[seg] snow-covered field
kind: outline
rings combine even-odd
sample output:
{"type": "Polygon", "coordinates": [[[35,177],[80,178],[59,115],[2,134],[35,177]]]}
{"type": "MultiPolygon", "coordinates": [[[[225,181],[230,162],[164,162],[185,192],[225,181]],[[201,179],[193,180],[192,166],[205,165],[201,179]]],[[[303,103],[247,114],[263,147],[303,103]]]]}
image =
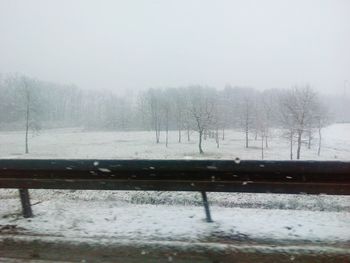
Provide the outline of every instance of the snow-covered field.
{"type": "MultiPolygon", "coordinates": [[[[68,239],[79,238],[93,238],[112,240],[160,241],[164,240],[205,242],[219,240],[252,240],[265,239],[321,242],[350,242],[350,197],[340,196],[274,195],[270,194],[208,193],[212,208],[214,223],[209,224],[204,221],[204,213],[201,203],[200,195],[196,193],[152,192],[31,190],[35,219],[25,219],[20,216],[20,205],[16,190],[0,190],[0,234],[5,235],[14,231],[18,234],[55,236],[68,239]],[[8,225],[16,226],[14,228],[3,227],[8,225]]],[[[197,153],[196,134],[192,134],[192,141],[179,144],[175,132],[171,132],[169,147],[165,147],[164,143],[155,144],[153,132],[84,132],[78,129],[64,129],[45,131],[30,139],[30,154],[24,156],[23,151],[24,137],[22,132],[0,132],[0,158],[173,158],[217,158],[228,159],[238,157],[242,159],[261,159],[259,144],[252,139],[252,148],[244,149],[244,135],[237,131],[227,131],[225,139],[217,150],[214,140],[210,139],[204,142],[205,155],[201,156],[197,153]]],[[[302,153],[303,159],[311,159],[350,160],[350,124],[336,124],[325,129],[322,154],[318,158],[316,141],[310,150],[304,147],[302,153]]],[[[289,155],[287,142],[279,138],[277,130],[266,152],[266,159],[288,159],[289,155]]]]}
{"type": "MultiPolygon", "coordinates": [[[[165,133],[161,133],[162,139],[160,144],[155,143],[154,133],[150,131],[144,132],[84,132],[81,128],[71,129],[42,130],[39,135],[31,136],[30,141],[30,154],[24,154],[24,132],[0,132],[0,158],[122,158],[133,158],[172,159],[193,158],[232,159],[238,157],[242,159],[261,159],[260,141],[251,137],[249,149],[244,148],[244,133],[237,130],[229,130],[225,132],[225,140],[220,142],[220,149],[216,145],[214,139],[208,139],[203,142],[204,155],[198,155],[197,132],[192,132],[191,141],[187,141],[185,131],[183,135],[183,139],[181,144],[177,142],[177,131],[169,132],[169,147],[165,148],[165,133]]],[[[350,160],[350,124],[334,124],[324,129],[321,156],[317,156],[317,137],[314,138],[311,149],[307,149],[306,143],[302,149],[301,158],[311,160],[350,160]]],[[[265,149],[265,159],[289,159],[289,148],[288,141],[280,137],[281,131],[274,130],[269,141],[269,148],[265,149]]]]}

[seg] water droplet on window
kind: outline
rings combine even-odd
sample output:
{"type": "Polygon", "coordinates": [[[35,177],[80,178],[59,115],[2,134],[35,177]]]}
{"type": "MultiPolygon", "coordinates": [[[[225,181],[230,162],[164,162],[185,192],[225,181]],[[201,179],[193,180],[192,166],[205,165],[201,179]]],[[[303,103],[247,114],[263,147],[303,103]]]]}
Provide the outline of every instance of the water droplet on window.
{"type": "Polygon", "coordinates": [[[103,172],[109,173],[112,171],[106,168],[99,168],[97,169],[103,172]]]}

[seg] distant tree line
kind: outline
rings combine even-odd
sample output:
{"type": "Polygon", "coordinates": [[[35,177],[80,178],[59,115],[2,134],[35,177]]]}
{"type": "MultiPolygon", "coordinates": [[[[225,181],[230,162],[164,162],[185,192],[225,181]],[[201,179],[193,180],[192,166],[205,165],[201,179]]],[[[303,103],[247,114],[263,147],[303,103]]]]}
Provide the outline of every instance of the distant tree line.
{"type": "MultiPolygon", "coordinates": [[[[132,112],[133,102],[133,98],[121,98],[112,92],[106,91],[99,91],[83,90],[73,85],[61,85],[37,80],[20,75],[12,75],[0,76],[0,130],[8,129],[18,130],[23,128],[23,123],[26,117],[24,113],[27,104],[28,96],[30,97],[30,126],[34,126],[46,128],[69,127],[81,126],[87,129],[103,129],[120,130],[132,128],[132,126],[128,112],[132,112]]],[[[134,129],[138,129],[135,124],[134,129]]]]}
{"type": "Polygon", "coordinates": [[[290,158],[301,159],[301,147],[304,142],[310,147],[316,133],[318,140],[318,155],[321,151],[322,128],[331,123],[332,115],[320,96],[310,87],[306,85],[285,89],[271,89],[260,91],[252,88],[227,86],[219,90],[214,88],[202,86],[194,86],[174,88],[153,88],[145,90],[134,96],[120,97],[116,92],[108,91],[84,90],[72,85],[61,85],[37,80],[20,75],[0,76],[0,129],[24,129],[26,133],[26,152],[28,152],[28,133],[42,128],[83,127],[87,130],[118,130],[122,131],[137,130],[153,130],[155,143],[164,143],[168,148],[169,130],[176,130],[178,143],[191,140],[193,136],[197,136],[199,153],[204,153],[203,143],[208,137],[214,139],[219,149],[221,140],[225,140],[225,129],[240,129],[244,138],[244,147],[250,147],[251,140],[261,140],[261,157],[264,158],[264,149],[268,148],[272,129],[277,128],[283,130],[282,136],[290,143],[290,158]]]}
{"type": "Polygon", "coordinates": [[[150,89],[142,93],[139,100],[145,126],[153,129],[155,133],[155,142],[160,144],[160,135],[163,130],[165,134],[165,145],[167,146],[169,128],[173,130],[178,129],[178,142],[181,142],[184,132],[189,142],[192,131],[197,132],[199,153],[203,153],[202,141],[209,137],[214,138],[219,149],[220,141],[225,139],[225,130],[230,128],[241,129],[244,134],[246,149],[250,144],[250,140],[261,140],[261,157],[264,158],[264,149],[269,147],[269,140],[272,128],[279,128],[284,131],[282,135],[290,142],[290,158],[293,159],[293,147],[296,146],[296,159],[300,159],[302,143],[306,142],[310,149],[314,133],[318,132],[318,155],[321,150],[322,128],[329,124],[332,119],[328,109],[322,101],[317,93],[308,86],[296,87],[289,89],[275,89],[260,91],[251,88],[227,87],[222,90],[199,86],[193,86],[184,88],[150,89]]]}

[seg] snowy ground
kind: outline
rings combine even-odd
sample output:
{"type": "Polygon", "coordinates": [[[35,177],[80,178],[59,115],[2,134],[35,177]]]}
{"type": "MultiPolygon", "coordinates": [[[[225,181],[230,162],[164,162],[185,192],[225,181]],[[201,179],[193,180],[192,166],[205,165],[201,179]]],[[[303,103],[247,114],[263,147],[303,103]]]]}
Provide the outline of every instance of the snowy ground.
{"type": "Polygon", "coordinates": [[[35,218],[31,219],[22,219],[17,190],[1,190],[0,215],[0,236],[10,234],[52,237],[84,240],[88,238],[107,240],[135,240],[135,242],[160,241],[213,242],[257,241],[270,242],[304,242],[332,244],[336,243],[349,244],[350,240],[350,197],[344,196],[325,196],[254,194],[230,193],[208,193],[213,215],[214,223],[206,223],[199,193],[172,192],[82,191],[42,190],[31,190],[32,201],[35,218]]]}
{"type": "MultiPolygon", "coordinates": [[[[209,199],[212,205],[214,223],[209,224],[204,221],[204,213],[201,203],[200,195],[196,193],[152,192],[31,190],[35,219],[25,219],[20,216],[20,206],[16,190],[0,190],[0,236],[10,234],[58,237],[70,239],[78,238],[85,239],[90,238],[107,240],[164,241],[162,240],[199,242],[245,240],[264,240],[324,242],[328,243],[341,242],[350,245],[350,197],[340,196],[274,195],[270,194],[209,193],[209,199]]],[[[154,144],[153,132],[84,132],[78,129],[66,129],[62,130],[43,131],[37,136],[30,139],[31,154],[23,155],[23,133],[15,132],[0,132],[0,158],[219,158],[226,159],[238,157],[242,159],[260,159],[259,143],[252,140],[252,147],[245,150],[243,134],[236,131],[227,131],[225,141],[221,141],[220,149],[216,148],[214,141],[208,140],[204,142],[205,156],[199,156],[194,133],[192,142],[176,143],[176,132],[170,134],[170,143],[167,149],[164,144],[154,144]]],[[[337,124],[326,128],[324,132],[324,146],[320,160],[329,159],[350,160],[350,124],[337,124]]],[[[288,159],[288,143],[279,138],[276,132],[265,155],[269,159],[288,159]]],[[[309,151],[305,146],[302,152],[303,159],[318,159],[316,144],[309,151]]]]}
{"type": "MultiPolygon", "coordinates": [[[[244,146],[244,134],[236,130],[230,130],[225,132],[225,140],[220,142],[220,149],[217,148],[214,139],[208,139],[203,142],[204,155],[198,155],[197,137],[197,133],[193,132],[191,136],[191,142],[187,141],[185,133],[183,135],[183,141],[181,144],[177,142],[177,131],[172,131],[169,135],[169,147],[166,148],[164,142],[164,132],[162,136],[163,141],[156,145],[153,132],[85,132],[78,128],[72,129],[42,130],[40,134],[30,138],[30,154],[24,155],[24,132],[0,132],[0,158],[121,158],[133,158],[172,159],[193,158],[232,159],[238,157],[242,159],[261,159],[260,141],[256,141],[252,138],[248,150],[244,146]]],[[[303,146],[302,153],[302,159],[317,160],[350,160],[350,124],[334,124],[324,129],[323,134],[323,146],[321,156],[317,157],[317,138],[315,138],[311,149],[307,149],[306,145],[303,146]]],[[[289,146],[287,140],[280,138],[280,131],[276,130],[272,133],[269,143],[269,148],[265,150],[265,159],[289,159],[289,146]]]]}
{"type": "MultiPolygon", "coordinates": [[[[13,225],[23,234],[44,235],[72,238],[109,238],[147,240],[202,241],[211,241],[216,239],[233,240],[254,240],[265,239],[324,242],[345,242],[350,241],[350,198],[334,196],[310,196],[251,194],[227,194],[209,193],[209,198],[213,201],[212,212],[215,223],[209,224],[205,222],[203,209],[199,204],[199,195],[195,193],[164,193],[162,198],[162,193],[125,192],[73,191],[56,191],[32,190],[33,206],[36,217],[32,219],[25,219],[20,216],[20,206],[16,191],[2,190],[3,199],[0,205],[0,226],[13,225]],[[181,199],[183,204],[177,204],[175,199],[181,199]],[[278,203],[272,199],[280,199],[278,203]],[[281,207],[283,203],[287,206],[281,207]],[[153,198],[158,195],[158,199],[153,198]]],[[[9,230],[0,228],[0,233],[5,234],[9,230]]]]}

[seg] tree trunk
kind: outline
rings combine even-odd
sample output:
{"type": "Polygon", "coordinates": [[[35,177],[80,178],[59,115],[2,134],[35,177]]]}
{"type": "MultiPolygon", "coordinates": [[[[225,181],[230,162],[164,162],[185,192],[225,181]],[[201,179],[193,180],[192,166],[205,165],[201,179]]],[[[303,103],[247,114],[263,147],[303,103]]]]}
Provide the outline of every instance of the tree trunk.
{"type": "Polygon", "coordinates": [[[158,122],[158,120],[155,121],[155,127],[154,125],[155,131],[156,141],[157,145],[160,141],[160,126],[158,122]]]}
{"type": "Polygon", "coordinates": [[[312,135],[311,131],[308,131],[308,149],[311,149],[312,135]]]}
{"type": "Polygon", "coordinates": [[[217,147],[218,149],[219,147],[219,131],[217,127],[215,134],[215,136],[217,147]]]}
{"type": "Polygon", "coordinates": [[[261,155],[263,161],[264,159],[264,136],[262,136],[261,139],[261,155]]]}
{"type": "Polygon", "coordinates": [[[161,130],[160,132],[161,127],[160,126],[160,122],[156,123],[158,124],[157,127],[157,143],[160,143],[160,134],[161,130]]]}
{"type": "Polygon", "coordinates": [[[290,135],[290,159],[293,160],[293,138],[294,134],[291,130],[290,135]]]}
{"type": "Polygon", "coordinates": [[[319,137],[318,150],[318,156],[320,156],[321,148],[321,143],[322,139],[321,128],[319,128],[318,133],[319,133],[319,137]]]}
{"type": "Polygon", "coordinates": [[[202,154],[204,153],[202,147],[202,139],[203,131],[199,131],[199,153],[202,154]]]}
{"type": "Polygon", "coordinates": [[[156,137],[156,143],[158,144],[160,141],[160,133],[157,127],[155,131],[156,137]]]}
{"type": "Polygon", "coordinates": [[[168,147],[168,128],[166,131],[166,147],[168,147]]]}
{"type": "Polygon", "coordinates": [[[166,147],[168,147],[168,126],[167,124],[166,131],[166,147]]]}
{"type": "Polygon", "coordinates": [[[166,147],[168,147],[168,138],[169,124],[169,112],[167,109],[166,114],[166,147]]]}
{"type": "Polygon", "coordinates": [[[297,158],[299,161],[300,157],[301,147],[302,131],[298,131],[298,135],[297,148],[297,158]]]}
{"type": "Polygon", "coordinates": [[[30,97],[28,92],[27,96],[27,100],[26,117],[26,124],[25,141],[25,153],[28,154],[29,152],[28,138],[29,132],[29,126],[30,110],[30,97]]]}
{"type": "Polygon", "coordinates": [[[190,129],[188,124],[187,129],[187,139],[189,143],[190,140],[190,129]]]}
{"type": "Polygon", "coordinates": [[[249,147],[248,143],[249,139],[248,136],[249,138],[248,128],[246,125],[245,134],[245,147],[248,148],[249,147]]]}

